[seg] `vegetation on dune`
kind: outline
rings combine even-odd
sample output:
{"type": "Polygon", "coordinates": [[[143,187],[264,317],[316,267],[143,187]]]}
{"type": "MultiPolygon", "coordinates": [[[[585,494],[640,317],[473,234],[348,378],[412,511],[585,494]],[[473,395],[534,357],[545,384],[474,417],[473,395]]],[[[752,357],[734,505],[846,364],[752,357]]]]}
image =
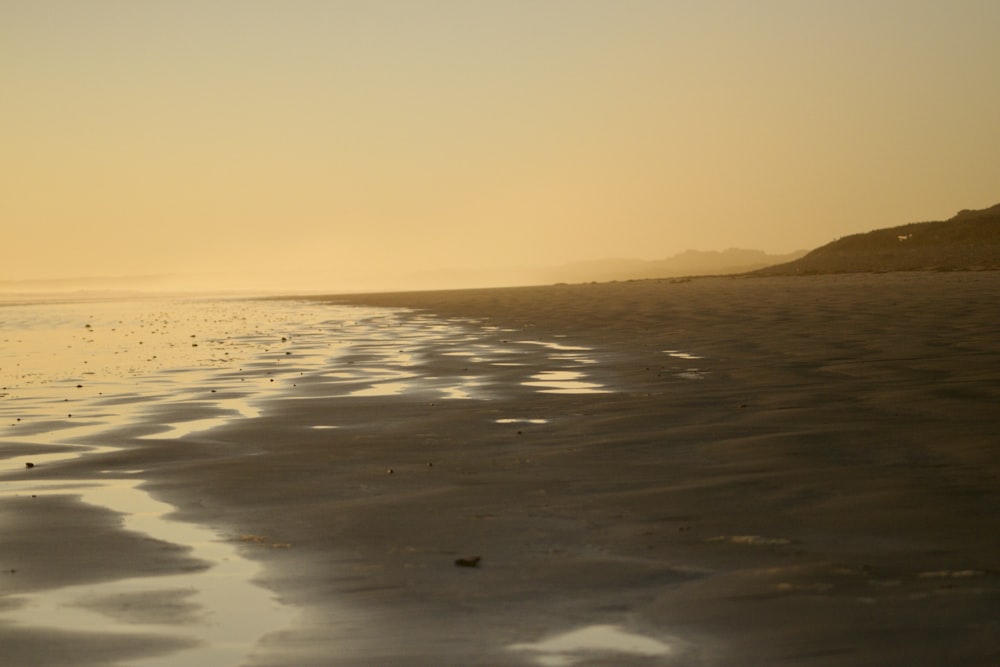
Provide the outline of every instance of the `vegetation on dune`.
{"type": "Polygon", "coordinates": [[[981,210],[963,210],[949,220],[913,223],[843,237],[812,251],[800,259],[755,271],[751,275],[798,275],[838,273],[932,270],[983,270],[1000,269],[1000,204],[981,210]]]}

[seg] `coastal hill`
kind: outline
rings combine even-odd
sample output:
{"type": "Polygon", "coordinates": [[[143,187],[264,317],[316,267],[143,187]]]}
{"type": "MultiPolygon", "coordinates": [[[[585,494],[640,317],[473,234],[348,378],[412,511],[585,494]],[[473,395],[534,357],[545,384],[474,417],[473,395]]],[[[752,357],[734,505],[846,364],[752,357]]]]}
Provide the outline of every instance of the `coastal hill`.
{"type": "Polygon", "coordinates": [[[605,281],[706,275],[715,275],[743,273],[800,258],[805,254],[805,250],[779,255],[751,249],[729,248],[722,251],[710,251],[690,250],[665,258],[656,260],[620,259],[607,258],[588,261],[580,261],[543,269],[537,269],[534,277],[538,283],[562,281],[567,282],[605,281]]]}
{"type": "Polygon", "coordinates": [[[816,249],[797,260],[756,270],[748,275],[761,276],[932,270],[979,270],[1000,269],[1000,204],[981,210],[963,210],[949,220],[913,223],[846,236],[816,249]]]}
{"type": "Polygon", "coordinates": [[[663,259],[647,260],[632,258],[607,258],[545,266],[510,266],[493,268],[469,269],[444,268],[414,272],[403,276],[407,289],[444,289],[456,286],[489,286],[538,285],[556,283],[602,282],[680,277],[704,275],[743,274],[763,267],[787,262],[805,255],[805,250],[784,254],[770,254],[760,250],[731,248],[721,251],[688,250],[663,259]]]}

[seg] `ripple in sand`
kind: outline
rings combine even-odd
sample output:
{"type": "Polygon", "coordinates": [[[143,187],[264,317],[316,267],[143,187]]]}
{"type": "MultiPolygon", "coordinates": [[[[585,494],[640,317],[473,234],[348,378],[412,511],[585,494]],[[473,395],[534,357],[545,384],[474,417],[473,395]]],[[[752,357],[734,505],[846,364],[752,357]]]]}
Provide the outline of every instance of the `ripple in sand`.
{"type": "Polygon", "coordinates": [[[592,663],[595,658],[601,657],[613,662],[616,656],[664,657],[674,652],[674,648],[669,644],[653,638],[626,631],[615,625],[593,625],[552,637],[546,640],[533,643],[519,643],[508,646],[510,650],[529,653],[537,663],[546,667],[561,667],[583,662],[592,663]]]}
{"type": "Polygon", "coordinates": [[[551,350],[562,351],[591,351],[592,348],[579,346],[564,345],[559,343],[555,343],[542,341],[516,341],[520,344],[539,345],[551,350]]]}
{"type": "Polygon", "coordinates": [[[409,383],[401,382],[382,382],[373,384],[369,387],[351,392],[346,395],[354,397],[363,397],[388,396],[404,394],[410,385],[409,383]]]}
{"type": "Polygon", "coordinates": [[[704,358],[700,356],[676,350],[664,350],[664,354],[665,353],[672,357],[681,359],[692,360],[704,358]]]}
{"type": "Polygon", "coordinates": [[[791,540],[786,538],[761,536],[757,535],[735,535],[733,536],[719,536],[710,538],[706,541],[712,543],[727,543],[754,546],[781,546],[791,544],[791,540]]]}
{"type": "Polygon", "coordinates": [[[544,371],[531,376],[531,380],[521,383],[526,386],[538,387],[540,392],[549,393],[572,394],[609,393],[608,389],[597,383],[583,381],[584,374],[576,371],[544,371]]]}
{"type": "Polygon", "coordinates": [[[499,424],[523,423],[536,424],[543,424],[548,422],[550,420],[537,418],[501,418],[494,421],[499,424]]]}

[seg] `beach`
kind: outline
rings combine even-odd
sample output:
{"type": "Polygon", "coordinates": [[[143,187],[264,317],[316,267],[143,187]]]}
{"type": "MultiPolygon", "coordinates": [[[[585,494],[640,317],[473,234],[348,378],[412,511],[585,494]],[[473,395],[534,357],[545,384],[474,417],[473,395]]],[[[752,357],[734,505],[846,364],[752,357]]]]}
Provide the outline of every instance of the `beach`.
{"type": "Polygon", "coordinates": [[[2,485],[22,485],[0,497],[0,663],[14,665],[191,665],[189,628],[206,620],[184,578],[210,570],[206,561],[246,559],[255,592],[237,606],[242,619],[276,613],[241,657],[226,659],[246,667],[396,665],[994,665],[1000,662],[1000,453],[997,448],[1000,391],[1000,271],[750,278],[718,277],[475,290],[298,297],[284,301],[309,309],[361,307],[359,322],[276,341],[237,372],[224,364],[180,382],[184,391],[203,389],[202,399],[165,402],[156,413],[100,431],[98,451],[25,469],[61,446],[13,435],[46,433],[45,419],[4,430],[2,485]],[[151,539],[121,523],[126,512],[80,501],[78,492],[44,492],[48,484],[110,477],[133,481],[171,509],[171,518],[222,535],[234,554],[204,556],[183,540],[151,539]],[[164,590],[89,600],[108,625],[83,630],[47,629],[15,620],[27,594],[136,577],[180,577],[164,590]],[[217,410],[203,398],[211,390],[249,408],[217,410]],[[167,427],[207,419],[198,430],[167,427]],[[218,379],[253,383],[253,393],[218,379]]]}

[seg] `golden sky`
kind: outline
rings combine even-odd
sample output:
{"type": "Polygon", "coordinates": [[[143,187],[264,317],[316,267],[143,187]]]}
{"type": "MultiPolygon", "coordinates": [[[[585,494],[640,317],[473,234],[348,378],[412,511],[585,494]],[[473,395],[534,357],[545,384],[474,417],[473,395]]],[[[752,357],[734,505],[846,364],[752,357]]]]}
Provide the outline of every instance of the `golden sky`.
{"type": "Polygon", "coordinates": [[[271,277],[307,276],[316,288],[358,287],[360,281],[424,270],[549,265],[605,257],[663,258],[688,249],[753,248],[775,253],[817,247],[841,235],[915,221],[946,218],[961,210],[1000,203],[1000,3],[993,0],[785,0],[695,1],[665,0],[0,0],[0,280],[172,273],[255,273],[271,277]]]}

